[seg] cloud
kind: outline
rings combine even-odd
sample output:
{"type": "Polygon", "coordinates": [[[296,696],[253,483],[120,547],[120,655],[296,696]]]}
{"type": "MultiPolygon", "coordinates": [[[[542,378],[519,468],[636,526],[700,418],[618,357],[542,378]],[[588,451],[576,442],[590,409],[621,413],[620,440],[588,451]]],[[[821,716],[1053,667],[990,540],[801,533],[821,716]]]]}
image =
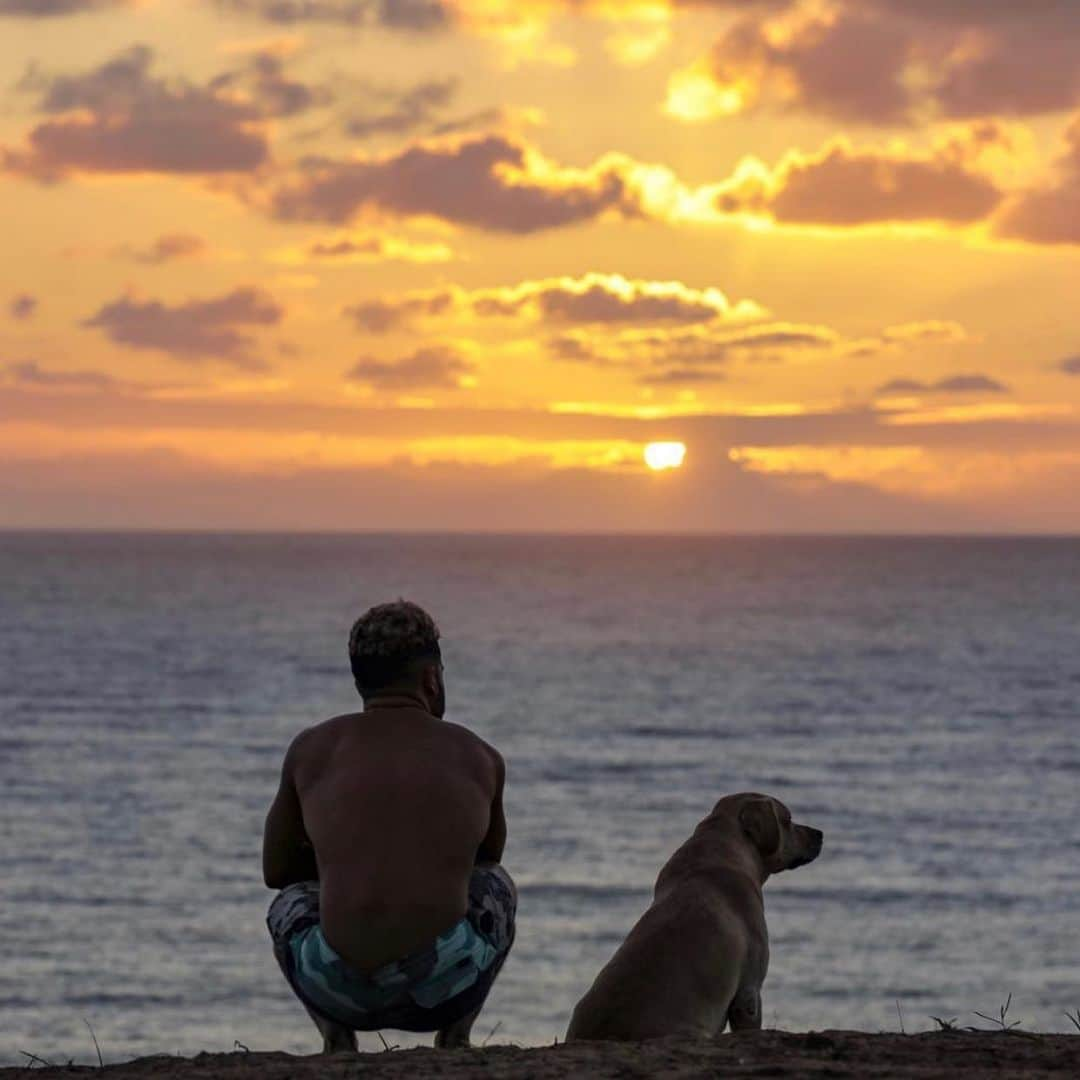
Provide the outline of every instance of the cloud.
{"type": "Polygon", "coordinates": [[[28,293],[19,293],[12,298],[8,306],[9,314],[16,320],[25,321],[33,318],[39,305],[38,298],[28,293]]]}
{"type": "Polygon", "coordinates": [[[1080,375],[1080,353],[1061,360],[1058,366],[1061,371],[1069,375],[1080,375]]]}
{"type": "Polygon", "coordinates": [[[400,31],[425,32],[443,29],[450,24],[453,7],[449,0],[336,0],[216,0],[217,6],[227,11],[255,16],[277,24],[328,23],[356,27],[377,26],[400,31]]]}
{"type": "Polygon", "coordinates": [[[1054,164],[1055,178],[1048,183],[1020,192],[1008,201],[993,224],[997,235],[1038,244],[1080,244],[1080,111],[1072,117],[1064,134],[1063,147],[1054,164]]]}
{"type": "Polygon", "coordinates": [[[736,328],[722,324],[616,329],[615,333],[604,327],[573,329],[551,337],[548,343],[554,357],[562,361],[584,363],[599,367],[624,367],[638,371],[638,381],[646,383],[683,383],[719,380],[725,377],[721,370],[731,363],[789,362],[803,355],[864,356],[931,345],[967,343],[974,340],[960,324],[947,321],[929,320],[887,327],[874,337],[849,340],[828,326],[787,322],[763,322],[736,328]]]}
{"type": "Polygon", "coordinates": [[[458,90],[460,80],[452,78],[427,80],[406,89],[393,89],[368,86],[363,88],[362,95],[370,104],[365,112],[355,113],[346,121],[345,128],[350,135],[360,138],[383,134],[406,134],[432,125],[437,114],[452,102],[458,90]]]}
{"type": "Polygon", "coordinates": [[[670,385],[711,384],[726,381],[728,377],[725,371],[709,368],[669,368],[659,372],[645,374],[639,377],[638,382],[647,385],[670,385]]]}
{"type": "Polygon", "coordinates": [[[671,81],[667,111],[686,120],[746,111],[762,104],[809,106],[838,120],[893,124],[904,119],[909,106],[908,94],[899,77],[907,63],[909,43],[892,28],[871,14],[852,10],[832,17],[827,9],[801,16],[793,9],[775,18],[754,13],[739,20],[718,39],[706,57],[671,81]],[[696,116],[688,103],[696,85],[699,96],[708,92],[702,81],[715,86],[715,98],[699,97],[705,108],[696,116]]]}
{"type": "Polygon", "coordinates": [[[733,222],[840,228],[917,223],[965,226],[984,221],[1000,206],[1005,195],[985,170],[986,157],[1010,152],[1012,135],[1004,126],[989,121],[948,130],[928,149],[915,149],[894,141],[885,146],[856,145],[844,137],[834,138],[816,152],[788,151],[773,168],[755,158],[744,158],[728,177],[690,188],[667,166],[639,162],[622,154],[608,153],[584,168],[567,167],[549,159],[520,135],[489,133],[415,143],[382,156],[304,159],[270,191],[268,209],[278,220],[346,223],[356,218],[436,218],[451,224],[519,235],[607,218],[655,221],[688,226],[714,226],[733,222]]]}
{"type": "Polygon", "coordinates": [[[668,88],[667,112],[690,121],[762,109],[799,109],[848,123],[905,125],[936,118],[964,119],[991,116],[1029,116],[1070,109],[1080,97],[1080,66],[1074,61],[1080,44],[1080,14],[1071,0],[1044,0],[1026,5],[922,0],[836,0],[830,3],[785,2],[747,6],[702,58],[673,75],[668,88]]]}
{"type": "Polygon", "coordinates": [[[875,392],[875,396],[902,395],[987,393],[1009,393],[1009,387],[986,375],[975,373],[949,376],[930,383],[910,378],[896,378],[878,387],[875,392]]]}
{"type": "Polygon", "coordinates": [[[241,99],[253,105],[261,116],[278,118],[291,117],[310,110],[330,104],[334,97],[326,86],[313,86],[288,77],[285,70],[285,60],[279,51],[271,48],[254,51],[245,67],[225,72],[215,77],[206,88],[214,94],[226,93],[243,95],[241,99]]]}
{"type": "Polygon", "coordinates": [[[420,348],[410,356],[392,363],[371,358],[362,358],[346,372],[346,379],[378,390],[391,391],[405,391],[421,389],[458,389],[462,384],[462,379],[472,374],[473,366],[458,350],[444,346],[420,348]]]}
{"type": "Polygon", "coordinates": [[[0,17],[7,16],[30,18],[48,18],[100,11],[113,7],[130,6],[134,0],[0,0],[0,17]]]}
{"type": "Polygon", "coordinates": [[[81,325],[100,329],[116,344],[163,352],[174,358],[192,361],[215,359],[246,369],[261,369],[267,365],[251,355],[253,339],[238,328],[275,325],[281,321],[284,310],[268,293],[253,287],[241,287],[221,297],[202,300],[193,300],[171,307],[157,300],[145,301],[125,297],[105,305],[81,325]]]}
{"type": "Polygon", "coordinates": [[[526,318],[539,321],[606,324],[654,322],[691,323],[758,318],[765,312],[750,300],[734,304],[717,288],[697,289],[675,281],[632,280],[617,274],[588,273],[579,278],[563,277],[527,281],[511,286],[467,290],[457,286],[384,297],[351,306],[346,311],[361,329],[380,333],[418,318],[442,317],[451,313],[478,318],[526,318]]]}
{"type": "Polygon", "coordinates": [[[301,263],[313,260],[328,264],[347,265],[393,260],[417,263],[433,263],[451,261],[454,257],[454,251],[445,244],[414,241],[406,238],[369,232],[362,232],[333,237],[313,242],[303,249],[287,249],[274,256],[275,260],[290,263],[301,263]]]}
{"type": "Polygon", "coordinates": [[[848,226],[895,222],[938,222],[964,226],[986,219],[1001,202],[1003,195],[991,179],[976,170],[969,151],[951,140],[925,152],[899,148],[856,147],[846,138],[835,138],[817,153],[788,152],[773,171],[751,159],[743,162],[731,178],[719,185],[713,201],[721,213],[767,216],[779,223],[848,226]]]}
{"type": "Polygon", "coordinates": [[[767,323],[733,330],[730,326],[705,325],[618,331],[614,334],[592,330],[573,330],[552,338],[549,343],[556,357],[569,362],[578,362],[603,367],[616,366],[639,370],[639,380],[646,383],[703,381],[723,378],[717,370],[734,360],[777,359],[802,350],[831,348],[841,341],[840,335],[828,327],[793,323],[767,323]]]}
{"type": "Polygon", "coordinates": [[[269,158],[268,143],[257,123],[264,115],[256,104],[227,98],[214,88],[200,87],[183,80],[172,82],[150,75],[154,54],[148,46],[137,45],[84,74],[47,77],[32,69],[19,85],[39,94],[38,111],[55,116],[30,129],[25,149],[0,148],[0,161],[6,170],[42,180],[55,180],[73,172],[223,173],[253,170],[269,158]]]}
{"type": "Polygon", "coordinates": [[[2,370],[7,379],[15,384],[39,388],[87,390],[120,388],[120,382],[107,373],[95,371],[55,370],[44,370],[36,361],[10,362],[2,370]]]}
{"type": "Polygon", "coordinates": [[[624,159],[608,156],[587,169],[573,169],[555,165],[522,140],[496,133],[428,144],[417,144],[385,156],[340,160],[317,158],[300,162],[298,178],[279,187],[272,197],[272,214],[282,220],[346,223],[363,212],[379,215],[414,217],[426,216],[496,232],[522,234],[593,220],[606,211],[632,217],[642,214],[636,198],[631,194],[623,171],[624,159]]]}
{"type": "Polygon", "coordinates": [[[208,247],[206,240],[198,235],[187,233],[168,233],[160,236],[146,248],[122,248],[122,252],[138,262],[148,265],[156,265],[179,260],[197,258],[206,254],[208,247]]]}
{"type": "Polygon", "coordinates": [[[953,321],[941,320],[927,320],[918,322],[899,324],[885,328],[881,333],[882,340],[891,344],[962,344],[972,342],[972,337],[962,325],[953,321]]]}

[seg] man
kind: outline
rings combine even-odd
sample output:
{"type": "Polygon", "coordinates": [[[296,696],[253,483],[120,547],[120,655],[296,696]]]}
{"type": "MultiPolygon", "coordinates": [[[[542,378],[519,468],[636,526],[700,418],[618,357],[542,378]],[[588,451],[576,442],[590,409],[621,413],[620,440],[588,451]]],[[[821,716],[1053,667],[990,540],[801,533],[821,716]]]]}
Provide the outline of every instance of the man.
{"type": "Polygon", "coordinates": [[[272,902],[267,920],[281,970],[324,1037],[324,1053],[356,1048],[355,1031],[386,1028],[436,1032],[436,1047],[468,1046],[471,1027],[513,942],[517,890],[500,862],[507,834],[502,802],[505,766],[499,753],[467,729],[444,720],[445,697],[438,629],[429,615],[413,603],[400,601],[373,607],[354,624],[348,641],[352,672],[364,704],[363,712],[338,716],[300,733],[286,752],[279,790],[265,822],[263,874],[267,886],[282,890],[272,902]]]}

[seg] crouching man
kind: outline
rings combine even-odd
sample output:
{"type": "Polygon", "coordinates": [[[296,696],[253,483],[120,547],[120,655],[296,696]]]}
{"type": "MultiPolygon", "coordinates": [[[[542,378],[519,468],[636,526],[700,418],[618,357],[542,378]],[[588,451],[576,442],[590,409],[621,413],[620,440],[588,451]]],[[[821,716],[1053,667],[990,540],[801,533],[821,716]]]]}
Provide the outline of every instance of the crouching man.
{"type": "Polygon", "coordinates": [[[414,604],[403,601],[372,607],[352,628],[348,645],[352,670],[364,706],[361,712],[335,717],[300,733],[286,752],[279,789],[266,819],[262,866],[267,886],[281,890],[270,906],[267,921],[282,972],[323,1036],[325,1053],[357,1048],[355,1032],[391,1028],[417,1032],[434,1031],[436,1047],[468,1046],[470,1030],[513,943],[517,890],[500,863],[506,836],[502,799],[505,769],[500,753],[467,729],[443,720],[445,699],[438,629],[429,615],[414,604]]]}

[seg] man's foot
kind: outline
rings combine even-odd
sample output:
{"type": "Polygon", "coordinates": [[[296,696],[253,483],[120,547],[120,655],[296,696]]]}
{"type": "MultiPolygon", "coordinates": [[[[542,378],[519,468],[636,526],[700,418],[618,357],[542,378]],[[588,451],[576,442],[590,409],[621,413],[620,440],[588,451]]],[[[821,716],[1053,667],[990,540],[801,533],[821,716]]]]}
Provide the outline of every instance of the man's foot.
{"type": "Polygon", "coordinates": [[[324,1043],[323,1054],[329,1054],[357,1051],[357,1041],[355,1032],[343,1027],[336,1027],[336,1031],[332,1034],[324,1033],[324,1043]]]}
{"type": "Polygon", "coordinates": [[[470,1037],[471,1029],[481,1009],[477,1009],[451,1024],[439,1030],[436,1034],[434,1044],[435,1048],[442,1049],[468,1048],[470,1044],[470,1037]]]}
{"type": "Polygon", "coordinates": [[[356,1034],[353,1030],[319,1015],[308,1007],[308,1012],[323,1037],[323,1053],[328,1054],[357,1051],[357,1039],[356,1034]]]}

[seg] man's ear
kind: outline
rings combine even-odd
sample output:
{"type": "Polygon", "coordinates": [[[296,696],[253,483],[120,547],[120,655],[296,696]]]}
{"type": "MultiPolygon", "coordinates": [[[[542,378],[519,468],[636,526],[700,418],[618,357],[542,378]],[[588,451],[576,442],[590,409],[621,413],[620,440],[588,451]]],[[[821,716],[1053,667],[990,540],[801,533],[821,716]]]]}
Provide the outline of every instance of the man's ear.
{"type": "Polygon", "coordinates": [[[739,810],[738,817],[741,826],[762,856],[767,858],[778,854],[781,846],[782,833],[774,802],[771,798],[760,798],[747,801],[739,810]]]}
{"type": "Polygon", "coordinates": [[[441,688],[440,683],[438,664],[428,663],[423,668],[421,675],[421,685],[423,690],[427,696],[433,699],[439,694],[441,688]]]}

